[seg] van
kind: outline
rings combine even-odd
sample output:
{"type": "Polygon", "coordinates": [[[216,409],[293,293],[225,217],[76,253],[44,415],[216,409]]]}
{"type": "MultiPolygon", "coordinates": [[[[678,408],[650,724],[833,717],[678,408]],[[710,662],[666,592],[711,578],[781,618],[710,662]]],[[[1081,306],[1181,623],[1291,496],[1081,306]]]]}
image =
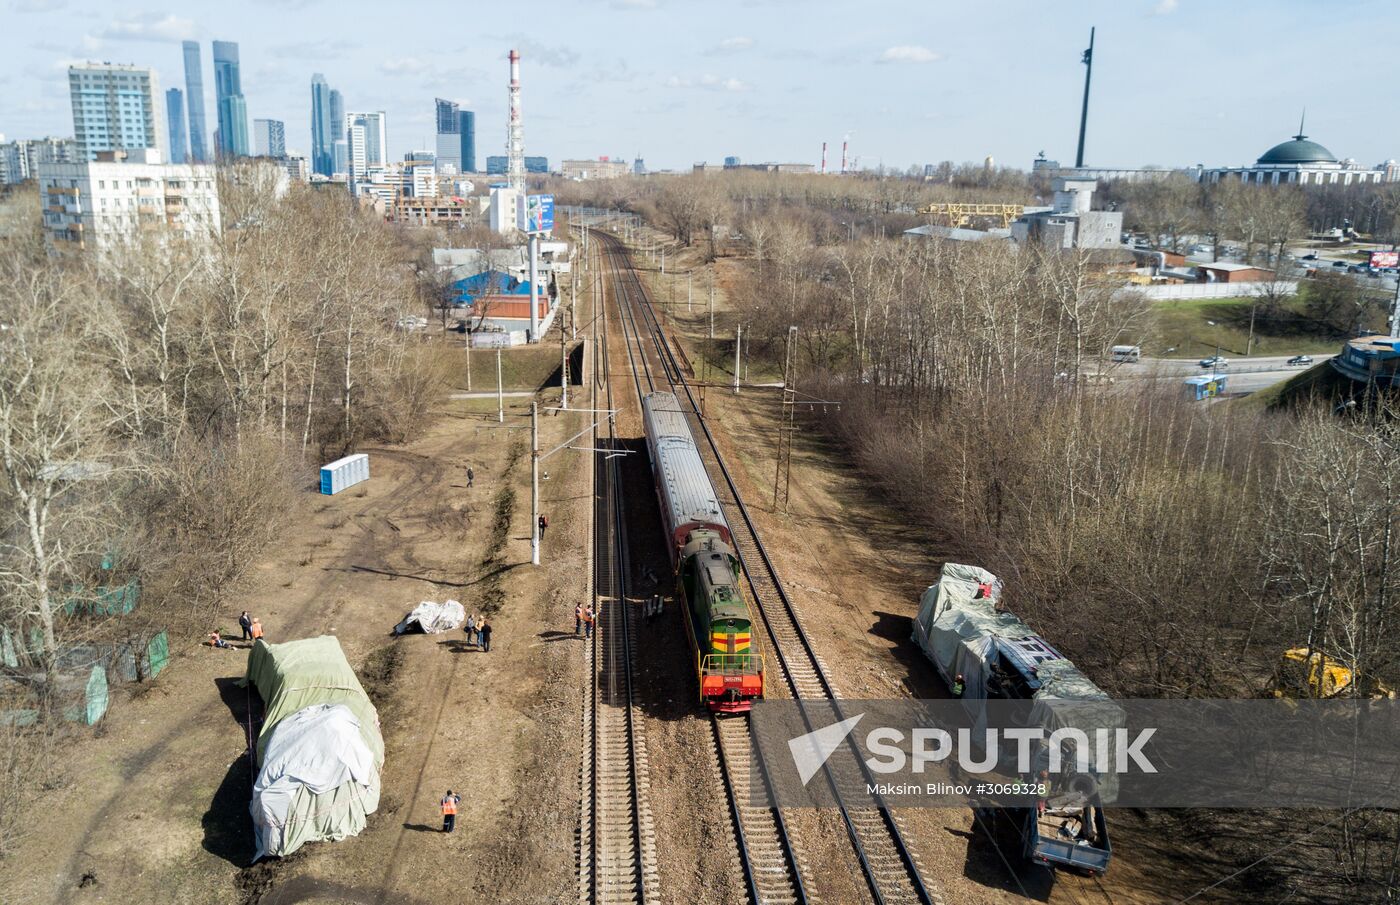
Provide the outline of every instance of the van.
{"type": "Polygon", "coordinates": [[[1114,362],[1139,362],[1141,355],[1141,351],[1140,346],[1134,345],[1114,345],[1111,350],[1111,357],[1114,362]]]}

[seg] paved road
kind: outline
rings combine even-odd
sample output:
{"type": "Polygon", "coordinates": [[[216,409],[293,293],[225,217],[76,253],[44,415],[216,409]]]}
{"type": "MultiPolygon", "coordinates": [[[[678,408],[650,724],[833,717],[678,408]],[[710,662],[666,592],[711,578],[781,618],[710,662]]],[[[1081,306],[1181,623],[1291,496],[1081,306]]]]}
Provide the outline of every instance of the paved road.
{"type": "MultiPolygon", "coordinates": [[[[1305,367],[1287,365],[1288,356],[1276,356],[1243,358],[1226,356],[1231,364],[1219,372],[1229,377],[1228,389],[1230,393],[1255,392],[1303,371],[1305,367]]],[[[1199,366],[1199,359],[1144,359],[1134,364],[1124,363],[1113,366],[1110,372],[1117,380],[1145,379],[1180,381],[1186,377],[1210,373],[1199,366]]],[[[1332,358],[1333,354],[1312,354],[1314,365],[1332,358]]]]}

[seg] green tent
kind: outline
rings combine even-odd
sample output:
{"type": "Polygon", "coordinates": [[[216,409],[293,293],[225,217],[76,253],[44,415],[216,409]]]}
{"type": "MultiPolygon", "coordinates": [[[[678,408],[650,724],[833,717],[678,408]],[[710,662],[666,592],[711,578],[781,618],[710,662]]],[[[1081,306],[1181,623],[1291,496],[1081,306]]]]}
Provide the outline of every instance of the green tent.
{"type": "Polygon", "coordinates": [[[384,749],[377,714],[334,637],[325,636],[278,644],[256,642],[250,655],[245,680],[257,688],[265,704],[265,719],[257,743],[259,770],[251,806],[257,838],[257,857],[288,855],[306,842],[342,839],[359,833],[378,804],[384,749]]]}

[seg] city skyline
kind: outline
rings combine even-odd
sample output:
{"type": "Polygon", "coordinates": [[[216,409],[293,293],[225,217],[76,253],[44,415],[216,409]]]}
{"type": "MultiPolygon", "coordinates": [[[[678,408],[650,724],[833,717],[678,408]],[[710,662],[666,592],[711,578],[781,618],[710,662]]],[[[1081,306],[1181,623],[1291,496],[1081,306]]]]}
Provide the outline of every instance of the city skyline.
{"type": "MultiPolygon", "coordinates": [[[[426,52],[418,40],[364,40],[352,14],[328,15],[326,3],[310,0],[259,19],[212,3],[135,15],[114,14],[87,0],[10,0],[11,28],[0,39],[0,131],[11,137],[67,136],[72,130],[64,73],[69,62],[91,59],[153,68],[169,86],[184,83],[191,156],[199,156],[195,105],[208,102],[182,68],[182,40],[241,44],[245,143],[248,118],[285,121],[287,148],[311,157],[309,79],[318,71],[343,94],[344,109],[385,110],[394,121],[387,157],[436,147],[434,97],[447,97],[475,113],[478,158],[505,152],[507,50],[521,49],[528,153],[558,159],[641,153],[657,168],[680,168],[734,154],[748,160],[817,161],[825,140],[835,161],[845,134],[861,167],[984,159],[1027,170],[1036,152],[1072,161],[1083,67],[1077,63],[1092,24],[1099,28],[1085,163],[1094,166],[1239,166],[1291,133],[1301,107],[1309,107],[1309,134],[1337,154],[1369,166],[1400,154],[1395,127],[1375,117],[1369,91],[1336,93],[1316,73],[1289,61],[1351,47],[1356,17],[1369,21],[1367,38],[1381,40],[1400,30],[1374,1],[1351,4],[1346,20],[1314,14],[1303,2],[1245,2],[1221,8],[1196,0],[1088,3],[1048,23],[1014,14],[1028,4],[1006,3],[971,10],[947,4],[890,3],[885,14],[846,23],[838,3],[779,0],[721,0],[709,11],[665,0],[600,0],[582,4],[542,3],[540,20],[553,27],[527,38],[507,26],[485,28],[469,47],[448,40],[426,52]],[[661,47],[658,38],[686,34],[685,47],[661,47]]],[[[1367,81],[1381,85],[1400,64],[1377,58],[1367,81]]]]}

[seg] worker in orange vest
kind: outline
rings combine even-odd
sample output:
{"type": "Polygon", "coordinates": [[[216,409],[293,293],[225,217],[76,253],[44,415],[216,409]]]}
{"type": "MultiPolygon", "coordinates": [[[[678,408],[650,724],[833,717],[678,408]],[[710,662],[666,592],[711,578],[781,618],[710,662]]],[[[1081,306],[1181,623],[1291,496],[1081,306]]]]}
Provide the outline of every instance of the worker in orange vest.
{"type": "Polygon", "coordinates": [[[443,832],[450,833],[454,830],[458,805],[460,801],[460,796],[455,794],[449,788],[441,801],[441,807],[443,818],[443,832]]]}
{"type": "Polygon", "coordinates": [[[250,631],[254,643],[263,638],[263,628],[259,619],[255,617],[252,620],[250,631]]]}

